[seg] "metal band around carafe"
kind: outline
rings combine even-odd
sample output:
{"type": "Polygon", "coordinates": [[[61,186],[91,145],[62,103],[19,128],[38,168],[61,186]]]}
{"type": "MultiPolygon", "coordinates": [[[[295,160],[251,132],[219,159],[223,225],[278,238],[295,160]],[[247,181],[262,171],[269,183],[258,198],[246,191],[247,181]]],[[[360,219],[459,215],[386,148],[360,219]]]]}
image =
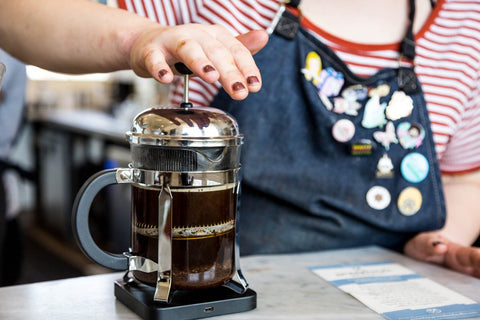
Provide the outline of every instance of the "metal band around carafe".
{"type": "Polygon", "coordinates": [[[134,168],[119,168],[116,172],[116,177],[117,183],[132,183],[147,187],[157,187],[159,188],[167,185],[172,188],[181,187],[212,187],[237,182],[237,174],[240,168],[235,168],[227,170],[196,172],[170,172],[149,170],[134,168]]]}

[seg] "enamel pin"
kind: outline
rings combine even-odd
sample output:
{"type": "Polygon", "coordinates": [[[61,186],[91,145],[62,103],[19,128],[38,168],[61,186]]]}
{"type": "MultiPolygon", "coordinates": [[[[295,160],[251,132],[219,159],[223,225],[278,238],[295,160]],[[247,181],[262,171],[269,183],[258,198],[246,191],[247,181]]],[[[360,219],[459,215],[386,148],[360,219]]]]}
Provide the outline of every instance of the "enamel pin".
{"type": "Polygon", "coordinates": [[[376,87],[372,88],[369,89],[368,94],[369,97],[372,97],[376,95],[380,97],[380,98],[384,97],[388,95],[390,91],[390,86],[386,84],[381,84],[376,87]]]}
{"type": "Polygon", "coordinates": [[[320,73],[317,86],[319,93],[328,96],[326,97],[336,96],[338,95],[344,83],[344,77],[342,73],[335,71],[333,68],[329,67],[325,69],[322,69],[320,73]]]}
{"type": "Polygon", "coordinates": [[[392,96],[390,100],[386,109],[386,115],[389,120],[397,120],[406,117],[410,115],[413,109],[413,101],[411,97],[407,95],[402,91],[395,91],[392,96]]]}
{"type": "Polygon", "coordinates": [[[356,116],[358,115],[358,111],[361,107],[362,105],[358,102],[355,100],[350,99],[346,99],[342,97],[336,97],[333,99],[334,103],[334,107],[333,111],[337,113],[344,114],[352,116],[356,116]]]}
{"type": "Polygon", "coordinates": [[[425,136],[425,131],[423,127],[419,124],[407,122],[403,122],[398,124],[396,130],[399,142],[401,146],[405,149],[412,149],[417,148],[421,145],[423,140],[425,136]]]}
{"type": "Polygon", "coordinates": [[[379,178],[389,178],[393,177],[393,169],[394,167],[391,159],[385,152],[382,157],[379,160],[377,164],[377,168],[376,177],[379,178]]]}
{"type": "Polygon", "coordinates": [[[362,103],[357,102],[366,99],[367,95],[367,88],[362,85],[353,85],[346,88],[342,91],[341,97],[334,97],[334,104],[335,108],[332,110],[337,113],[343,113],[352,116],[358,116],[358,110],[362,107],[362,103]]]}
{"type": "Polygon", "coordinates": [[[373,133],[373,136],[376,141],[384,146],[387,151],[389,150],[390,146],[390,144],[394,143],[398,143],[398,141],[396,137],[395,130],[393,122],[389,121],[386,126],[385,131],[377,131],[373,133]]]}
{"type": "Polygon", "coordinates": [[[325,107],[328,111],[332,111],[333,107],[333,105],[329,98],[325,95],[321,94],[319,94],[320,99],[325,107]]]}
{"type": "Polygon", "coordinates": [[[384,126],[387,122],[385,118],[385,113],[386,103],[380,103],[380,98],[378,95],[374,95],[366,103],[364,112],[361,124],[365,128],[369,129],[378,127],[380,128],[384,126]]]}
{"type": "Polygon", "coordinates": [[[420,210],[422,203],[423,198],[420,192],[417,188],[413,187],[407,187],[400,193],[397,202],[398,209],[401,214],[405,216],[410,216],[416,214],[420,210]]]}
{"type": "Polygon", "coordinates": [[[429,164],[427,158],[423,155],[417,152],[413,152],[406,155],[402,160],[400,166],[400,170],[402,175],[406,181],[413,183],[418,183],[423,181],[427,177],[429,170],[429,164]]]}
{"type": "Polygon", "coordinates": [[[370,156],[375,148],[375,144],[372,140],[366,139],[361,139],[352,143],[350,151],[351,155],[356,156],[370,156]]]}
{"type": "Polygon", "coordinates": [[[391,201],[391,196],[389,192],[385,187],[379,186],[378,185],[370,188],[366,194],[366,200],[368,205],[372,208],[376,210],[382,210],[386,208],[387,208],[391,201]]]}
{"type": "Polygon", "coordinates": [[[353,85],[349,86],[342,91],[342,97],[343,97],[348,100],[353,100],[360,101],[366,99],[368,95],[368,90],[366,86],[359,84],[355,85],[353,85]]]}
{"type": "Polygon", "coordinates": [[[311,82],[315,85],[318,90],[318,93],[320,97],[324,96],[328,97],[337,96],[339,93],[344,83],[344,77],[342,73],[336,71],[330,67],[323,70],[321,58],[316,52],[312,51],[307,54],[305,62],[305,67],[301,69],[301,73],[302,72],[306,80],[311,82]]]}
{"type": "Polygon", "coordinates": [[[346,119],[341,119],[336,122],[335,123],[332,128],[332,135],[335,140],[339,142],[346,142],[350,141],[353,137],[355,133],[355,125],[350,120],[346,119]]]}
{"type": "Polygon", "coordinates": [[[312,51],[307,54],[307,55],[305,63],[305,68],[301,69],[301,71],[304,75],[305,79],[308,81],[312,81],[315,86],[317,86],[319,82],[319,76],[322,69],[322,64],[320,56],[316,53],[317,52],[312,51]]]}

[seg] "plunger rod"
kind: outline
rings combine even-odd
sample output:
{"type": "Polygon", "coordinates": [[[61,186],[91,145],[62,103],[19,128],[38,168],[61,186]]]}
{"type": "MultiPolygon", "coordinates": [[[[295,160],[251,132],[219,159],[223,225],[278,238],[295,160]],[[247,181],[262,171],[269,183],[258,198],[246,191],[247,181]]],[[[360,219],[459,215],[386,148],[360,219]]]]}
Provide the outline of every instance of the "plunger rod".
{"type": "Polygon", "coordinates": [[[187,104],[189,103],[189,74],[185,74],[184,77],[184,85],[183,102],[187,104]]]}
{"type": "Polygon", "coordinates": [[[182,74],[184,75],[184,93],[183,98],[184,102],[180,105],[186,109],[187,109],[193,106],[192,105],[189,101],[189,77],[193,72],[184,65],[183,63],[179,62],[174,65],[177,71],[182,74]]]}

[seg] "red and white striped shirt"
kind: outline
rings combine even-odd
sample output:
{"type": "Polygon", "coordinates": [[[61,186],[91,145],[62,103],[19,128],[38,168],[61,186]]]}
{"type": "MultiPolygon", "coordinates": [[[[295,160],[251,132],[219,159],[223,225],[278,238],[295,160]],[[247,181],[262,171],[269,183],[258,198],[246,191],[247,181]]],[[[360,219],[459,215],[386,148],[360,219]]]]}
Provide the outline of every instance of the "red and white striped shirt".
{"type": "MultiPolygon", "coordinates": [[[[439,0],[425,25],[416,35],[416,73],[422,85],[432,126],[437,155],[440,161],[440,169],[444,172],[461,172],[480,168],[480,0],[439,0]]],[[[165,25],[171,25],[188,23],[221,24],[225,26],[235,35],[255,29],[267,29],[279,7],[279,0],[240,0],[232,1],[208,0],[118,0],[119,7],[132,11],[165,25]]],[[[353,72],[361,76],[370,76],[382,68],[398,68],[399,44],[376,45],[360,44],[343,40],[324,31],[305,18],[301,24],[322,41],[332,48],[353,72]]],[[[218,83],[208,84],[194,77],[190,84],[190,99],[194,104],[207,105],[213,100],[220,87],[218,83]]],[[[178,104],[182,101],[183,89],[180,85],[174,86],[172,97],[173,103],[178,104]]]]}

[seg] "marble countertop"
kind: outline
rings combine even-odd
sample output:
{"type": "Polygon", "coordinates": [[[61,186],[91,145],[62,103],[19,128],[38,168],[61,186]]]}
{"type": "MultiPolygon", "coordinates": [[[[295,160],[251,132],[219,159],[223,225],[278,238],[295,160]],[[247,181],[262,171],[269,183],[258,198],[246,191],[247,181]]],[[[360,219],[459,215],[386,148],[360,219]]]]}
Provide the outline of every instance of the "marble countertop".
{"type": "MultiPolygon", "coordinates": [[[[245,257],[241,259],[242,270],[252,289],[257,292],[257,309],[247,312],[211,318],[212,319],[330,319],[383,319],[383,317],[370,310],[357,300],[314,274],[308,267],[336,264],[374,262],[389,260],[399,263],[430,279],[439,283],[475,301],[480,303],[480,280],[457,273],[434,265],[413,260],[402,255],[377,247],[358,248],[289,255],[277,255],[245,257]]],[[[0,288],[0,319],[100,319],[104,320],[115,319],[141,319],[115,298],[113,291],[113,281],[121,277],[121,273],[108,274],[39,283],[0,288]]]]}

